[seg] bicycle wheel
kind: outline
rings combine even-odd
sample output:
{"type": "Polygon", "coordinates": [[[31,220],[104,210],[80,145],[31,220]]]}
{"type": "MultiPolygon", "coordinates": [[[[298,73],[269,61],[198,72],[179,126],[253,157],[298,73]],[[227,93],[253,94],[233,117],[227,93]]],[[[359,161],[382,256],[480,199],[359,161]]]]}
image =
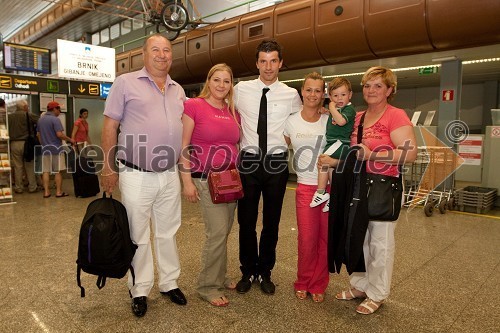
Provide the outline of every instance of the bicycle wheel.
{"type": "Polygon", "coordinates": [[[156,25],[156,31],[161,34],[165,36],[169,41],[173,41],[174,40],[179,36],[180,32],[181,31],[172,31],[167,29],[163,24],[164,23],[160,23],[156,25]]]}
{"type": "Polygon", "coordinates": [[[164,24],[168,30],[173,31],[180,31],[185,28],[189,21],[189,17],[188,13],[186,9],[182,4],[175,1],[171,1],[164,6],[161,12],[161,18],[164,24]]]}

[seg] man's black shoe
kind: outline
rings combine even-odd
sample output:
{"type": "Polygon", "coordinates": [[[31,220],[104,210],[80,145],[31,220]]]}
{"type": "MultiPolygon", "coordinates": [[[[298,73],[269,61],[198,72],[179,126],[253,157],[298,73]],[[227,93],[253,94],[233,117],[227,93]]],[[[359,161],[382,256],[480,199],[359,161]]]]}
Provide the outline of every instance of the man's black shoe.
{"type": "Polygon", "coordinates": [[[132,305],[131,305],[133,313],[138,317],[142,317],[146,314],[147,310],[147,297],[145,296],[139,296],[141,297],[136,297],[132,299],[132,305]]]}
{"type": "Polygon", "coordinates": [[[185,296],[179,288],[177,288],[166,292],[161,292],[161,294],[168,296],[172,302],[177,304],[180,305],[185,305],[187,304],[187,300],[185,297],[185,296]]]}
{"type": "Polygon", "coordinates": [[[238,293],[242,293],[242,294],[247,292],[251,289],[252,283],[254,280],[254,276],[252,275],[250,276],[246,275],[245,274],[237,284],[236,286],[236,290],[238,293]]]}
{"type": "Polygon", "coordinates": [[[259,280],[261,289],[264,293],[271,295],[273,295],[275,292],[275,285],[271,280],[269,276],[259,276],[259,280]]]}

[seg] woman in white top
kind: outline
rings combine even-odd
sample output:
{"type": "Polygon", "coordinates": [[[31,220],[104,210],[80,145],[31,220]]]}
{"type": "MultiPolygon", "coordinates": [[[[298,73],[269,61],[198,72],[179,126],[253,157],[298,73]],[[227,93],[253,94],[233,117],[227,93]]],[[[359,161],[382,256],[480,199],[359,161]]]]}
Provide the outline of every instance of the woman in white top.
{"type": "Polygon", "coordinates": [[[324,294],[329,282],[327,255],[328,223],[328,213],[322,211],[321,205],[313,208],[309,207],[310,199],[317,187],[317,160],[325,145],[324,131],[328,118],[328,114],[321,114],[324,97],[324,91],[325,81],[320,74],[314,72],[306,75],[301,91],[303,98],[303,110],[288,117],[285,127],[285,141],[292,146],[294,153],[294,166],[297,176],[296,203],[296,209],[298,232],[298,256],[297,279],[294,284],[295,294],[298,299],[303,300],[311,294],[313,301],[318,303],[324,301],[324,294]]]}

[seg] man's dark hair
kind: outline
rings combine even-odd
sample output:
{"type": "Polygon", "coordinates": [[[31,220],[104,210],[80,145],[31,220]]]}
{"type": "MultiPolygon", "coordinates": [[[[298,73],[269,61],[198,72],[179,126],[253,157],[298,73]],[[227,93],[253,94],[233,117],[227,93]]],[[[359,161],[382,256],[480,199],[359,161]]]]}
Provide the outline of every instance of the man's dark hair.
{"type": "Polygon", "coordinates": [[[5,107],[5,100],[4,99],[0,98],[0,107],[5,107]]]}
{"type": "Polygon", "coordinates": [[[82,110],[81,108],[79,112],[80,116],[85,112],[88,112],[88,109],[84,108],[82,108],[82,110]]]}
{"type": "Polygon", "coordinates": [[[275,39],[265,39],[257,46],[256,53],[256,59],[258,60],[260,51],[261,52],[263,52],[267,53],[271,52],[276,51],[278,52],[278,56],[280,61],[282,60],[282,49],[281,47],[275,39]]]}

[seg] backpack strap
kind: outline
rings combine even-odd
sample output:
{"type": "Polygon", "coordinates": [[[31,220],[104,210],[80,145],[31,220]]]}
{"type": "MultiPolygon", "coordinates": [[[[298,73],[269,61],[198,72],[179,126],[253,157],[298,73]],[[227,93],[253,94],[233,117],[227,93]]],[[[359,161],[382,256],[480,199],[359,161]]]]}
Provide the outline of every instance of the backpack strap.
{"type": "Polygon", "coordinates": [[[97,285],[98,289],[102,289],[105,286],[106,282],[106,277],[107,276],[99,275],[96,282],[96,287],[97,285]]]}
{"type": "Polygon", "coordinates": [[[85,297],[85,290],[83,286],[82,288],[81,281],[81,269],[80,265],[77,265],[77,284],[79,288],[80,286],[81,292],[81,297],[85,297]]]}

